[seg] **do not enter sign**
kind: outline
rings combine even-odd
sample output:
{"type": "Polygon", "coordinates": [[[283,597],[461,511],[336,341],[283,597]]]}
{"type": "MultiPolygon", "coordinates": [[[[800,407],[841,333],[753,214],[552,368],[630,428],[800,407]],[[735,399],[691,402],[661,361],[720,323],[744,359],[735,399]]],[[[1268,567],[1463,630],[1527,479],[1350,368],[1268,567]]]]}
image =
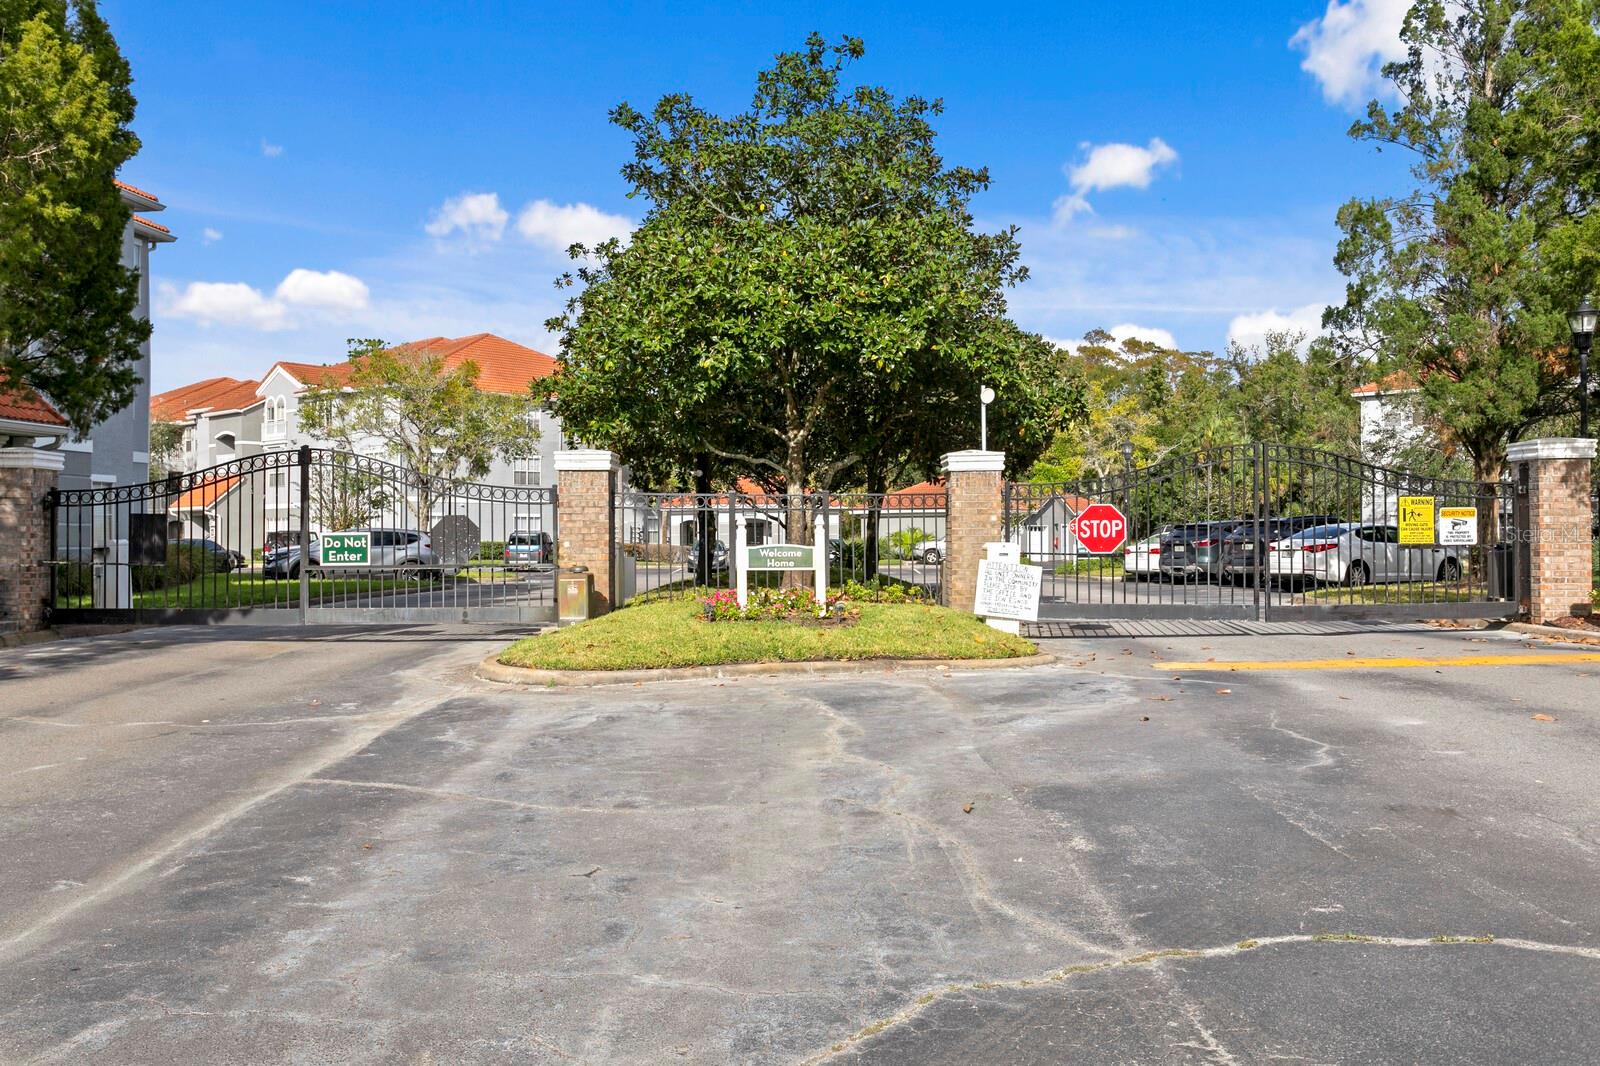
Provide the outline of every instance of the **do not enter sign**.
{"type": "Polygon", "coordinates": [[[1073,521],[1072,530],[1082,548],[1093,554],[1105,554],[1113,552],[1120,546],[1126,537],[1127,525],[1125,517],[1113,504],[1091,504],[1073,521]]]}

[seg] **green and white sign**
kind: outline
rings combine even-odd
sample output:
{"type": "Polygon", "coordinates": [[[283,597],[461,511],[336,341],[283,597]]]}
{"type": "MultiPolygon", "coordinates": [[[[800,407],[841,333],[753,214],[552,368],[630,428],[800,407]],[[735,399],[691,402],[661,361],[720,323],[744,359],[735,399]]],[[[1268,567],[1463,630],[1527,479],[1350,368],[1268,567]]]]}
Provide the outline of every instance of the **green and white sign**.
{"type": "Polygon", "coordinates": [[[768,544],[746,547],[746,570],[815,570],[815,550],[812,546],[795,544],[768,544]]]}
{"type": "Polygon", "coordinates": [[[366,566],[370,564],[370,547],[371,535],[369,531],[324,534],[321,540],[321,566],[366,566]]]}

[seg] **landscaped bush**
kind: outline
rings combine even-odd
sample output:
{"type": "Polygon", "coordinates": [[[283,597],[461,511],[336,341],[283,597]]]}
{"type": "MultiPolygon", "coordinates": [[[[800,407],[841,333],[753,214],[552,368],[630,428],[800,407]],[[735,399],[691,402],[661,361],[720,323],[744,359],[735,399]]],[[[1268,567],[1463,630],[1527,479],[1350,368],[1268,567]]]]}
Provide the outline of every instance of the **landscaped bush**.
{"type": "Polygon", "coordinates": [[[683,547],[671,544],[636,542],[626,542],[621,545],[623,553],[640,562],[679,563],[687,562],[688,550],[683,547]]]}
{"type": "Polygon", "coordinates": [[[56,594],[59,599],[65,597],[79,597],[91,595],[93,586],[93,570],[91,564],[80,562],[69,562],[57,566],[55,570],[56,594]]]}
{"type": "Polygon", "coordinates": [[[812,589],[808,587],[758,588],[749,590],[747,607],[740,609],[734,590],[718,590],[702,600],[705,621],[797,621],[816,622],[824,619],[837,623],[852,621],[859,616],[859,607],[850,606],[841,595],[830,595],[826,602],[826,611],[820,611],[812,589]]]}
{"type": "Polygon", "coordinates": [[[165,566],[137,565],[131,568],[132,591],[147,591],[186,584],[216,568],[210,551],[197,545],[168,544],[165,566]]]}
{"type": "Polygon", "coordinates": [[[881,577],[865,583],[849,580],[844,583],[840,593],[845,600],[859,602],[890,603],[932,603],[932,597],[928,590],[921,586],[881,577]]]}
{"type": "Polygon", "coordinates": [[[504,560],[506,544],[504,540],[482,540],[474,560],[493,562],[500,562],[504,560]]]}

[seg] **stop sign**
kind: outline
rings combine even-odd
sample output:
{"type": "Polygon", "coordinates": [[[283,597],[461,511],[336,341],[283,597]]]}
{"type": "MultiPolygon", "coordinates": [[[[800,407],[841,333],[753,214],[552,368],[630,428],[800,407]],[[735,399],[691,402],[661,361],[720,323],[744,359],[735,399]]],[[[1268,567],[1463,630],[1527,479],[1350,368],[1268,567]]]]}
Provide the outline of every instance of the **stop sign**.
{"type": "Polygon", "coordinates": [[[1125,517],[1113,504],[1091,504],[1072,523],[1073,532],[1082,547],[1092,554],[1105,554],[1113,552],[1120,546],[1126,537],[1127,525],[1125,517]]]}

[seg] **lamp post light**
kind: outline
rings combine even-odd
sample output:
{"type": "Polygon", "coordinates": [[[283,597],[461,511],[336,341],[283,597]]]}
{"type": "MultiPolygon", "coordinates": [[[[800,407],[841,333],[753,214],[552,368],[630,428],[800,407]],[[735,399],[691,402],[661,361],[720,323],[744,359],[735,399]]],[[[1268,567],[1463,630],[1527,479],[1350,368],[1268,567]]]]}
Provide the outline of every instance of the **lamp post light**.
{"type": "Polygon", "coordinates": [[[983,386],[980,391],[980,449],[987,452],[987,422],[986,418],[987,406],[994,401],[996,393],[990,386],[983,386]]]}
{"type": "Polygon", "coordinates": [[[1588,365],[1591,346],[1600,313],[1593,305],[1591,297],[1585,296],[1579,307],[1568,314],[1568,321],[1572,336],[1572,342],[1579,355],[1580,387],[1580,437],[1589,438],[1589,382],[1588,365]]]}

